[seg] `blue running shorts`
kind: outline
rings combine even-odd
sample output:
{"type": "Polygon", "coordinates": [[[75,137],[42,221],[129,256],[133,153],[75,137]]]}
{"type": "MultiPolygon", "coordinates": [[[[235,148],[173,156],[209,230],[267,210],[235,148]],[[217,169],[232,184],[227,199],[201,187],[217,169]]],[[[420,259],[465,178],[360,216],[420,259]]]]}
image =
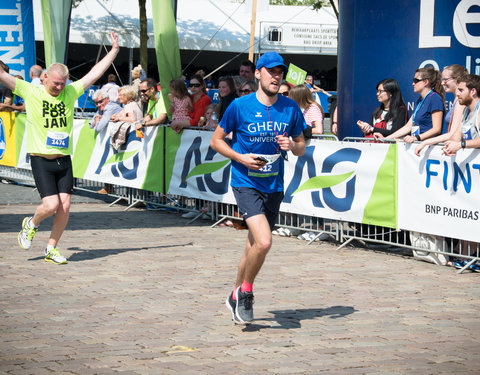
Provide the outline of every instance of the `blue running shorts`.
{"type": "Polygon", "coordinates": [[[252,188],[244,187],[232,187],[232,188],[237,204],[240,213],[244,219],[248,219],[250,217],[261,214],[265,215],[270,226],[271,230],[273,230],[278,214],[280,206],[284,196],[284,192],[265,193],[252,188]]]}

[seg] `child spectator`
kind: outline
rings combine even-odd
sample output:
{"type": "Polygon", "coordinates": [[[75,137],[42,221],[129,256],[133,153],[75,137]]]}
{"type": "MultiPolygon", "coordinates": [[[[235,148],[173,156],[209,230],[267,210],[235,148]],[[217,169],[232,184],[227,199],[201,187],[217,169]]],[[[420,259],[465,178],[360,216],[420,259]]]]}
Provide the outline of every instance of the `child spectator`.
{"type": "Polygon", "coordinates": [[[203,126],[208,129],[215,130],[215,129],[218,125],[218,118],[216,114],[216,110],[217,106],[216,104],[212,104],[208,105],[205,111],[205,115],[200,119],[199,126],[203,126]]]}
{"type": "Polygon", "coordinates": [[[179,79],[175,79],[170,81],[170,87],[171,93],[169,94],[170,104],[170,111],[172,114],[172,121],[181,120],[191,120],[189,113],[193,111],[193,105],[191,100],[189,94],[188,90],[183,80],[179,79]]]}

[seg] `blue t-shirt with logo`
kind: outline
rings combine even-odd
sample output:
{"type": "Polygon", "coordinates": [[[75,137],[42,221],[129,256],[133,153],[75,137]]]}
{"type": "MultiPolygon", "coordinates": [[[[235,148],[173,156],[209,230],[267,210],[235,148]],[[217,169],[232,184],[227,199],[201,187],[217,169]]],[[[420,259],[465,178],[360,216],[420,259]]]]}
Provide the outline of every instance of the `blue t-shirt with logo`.
{"type": "Polygon", "coordinates": [[[276,136],[285,134],[294,138],[300,135],[307,126],[302,113],[296,102],[286,97],[278,95],[276,103],[268,107],[257,100],[256,92],[233,100],[227,109],[220,123],[221,128],[228,134],[232,132],[232,150],[242,154],[254,154],[267,158],[268,162],[261,170],[250,170],[243,165],[232,160],[231,187],[250,187],[266,193],[270,193],[283,191],[283,178],[284,166],[276,136]]]}
{"type": "Polygon", "coordinates": [[[440,95],[433,91],[427,95],[421,105],[422,98],[418,99],[415,107],[418,107],[420,105],[415,117],[415,122],[412,126],[419,126],[419,131],[414,134],[422,134],[432,128],[432,113],[436,111],[440,111],[444,112],[445,108],[444,103],[440,95]]]}

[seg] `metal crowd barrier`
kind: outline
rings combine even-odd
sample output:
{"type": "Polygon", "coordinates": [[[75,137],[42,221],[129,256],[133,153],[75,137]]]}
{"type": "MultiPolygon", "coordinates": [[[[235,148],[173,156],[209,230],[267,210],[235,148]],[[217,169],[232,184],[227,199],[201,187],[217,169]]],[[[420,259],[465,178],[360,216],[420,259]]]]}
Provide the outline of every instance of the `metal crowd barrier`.
{"type": "MultiPolygon", "coordinates": [[[[444,265],[452,258],[462,259],[466,261],[457,273],[461,273],[475,263],[480,261],[480,244],[459,239],[447,238],[414,232],[400,231],[390,228],[303,215],[284,212],[279,212],[277,228],[289,229],[292,235],[307,233],[311,234],[306,239],[308,245],[317,240],[330,239],[340,243],[339,250],[356,240],[367,248],[374,244],[379,245],[384,249],[396,249],[400,248],[411,250],[415,258],[440,265],[444,265]]],[[[192,223],[201,218],[214,221],[212,228],[226,220],[240,220],[236,205],[216,202],[190,197],[164,194],[116,185],[113,185],[113,192],[109,194],[117,199],[111,205],[124,201],[127,205],[125,211],[142,203],[149,210],[166,210],[172,212],[183,213],[192,212],[192,218],[187,224],[192,223]]],[[[8,167],[0,165],[0,177],[28,185],[34,186],[33,178],[30,170],[8,167]]],[[[87,191],[96,191],[103,187],[104,183],[75,178],[75,189],[87,191]]],[[[352,142],[379,142],[370,138],[349,137],[342,140],[352,142]]],[[[338,140],[337,136],[333,135],[314,135],[316,139],[338,140]]],[[[395,140],[382,140],[380,142],[395,142],[395,140]]]]}

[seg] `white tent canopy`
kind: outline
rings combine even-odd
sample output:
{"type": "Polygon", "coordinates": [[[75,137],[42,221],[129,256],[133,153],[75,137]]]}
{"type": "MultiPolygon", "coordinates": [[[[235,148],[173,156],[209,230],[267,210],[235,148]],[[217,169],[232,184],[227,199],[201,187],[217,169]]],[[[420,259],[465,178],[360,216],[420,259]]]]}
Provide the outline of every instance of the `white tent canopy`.
{"type": "MultiPolygon", "coordinates": [[[[244,53],[249,51],[252,9],[251,0],[244,3],[234,2],[230,0],[177,0],[177,28],[181,50],[199,50],[244,53]]],[[[285,53],[303,51],[313,47],[316,54],[336,55],[336,38],[337,20],[332,8],[326,7],[317,12],[306,6],[269,6],[267,0],[258,0],[255,31],[255,53],[259,53],[259,45],[268,48],[265,43],[268,28],[283,32],[283,39],[290,40],[282,49],[281,42],[277,41],[277,49],[285,53]],[[331,48],[314,48],[323,34],[328,34],[332,41],[331,48]],[[292,44],[304,44],[304,46],[294,46],[292,44]],[[295,36],[296,40],[291,39],[295,36]]],[[[109,43],[109,38],[104,36],[112,29],[119,35],[119,42],[122,47],[139,48],[139,13],[138,2],[134,0],[85,0],[72,10],[70,33],[70,43],[93,44],[109,43]]],[[[34,0],[35,40],[44,41],[41,13],[40,0],[34,0]]],[[[148,48],[154,48],[153,26],[151,12],[151,0],[147,0],[148,36],[148,48]]]]}

